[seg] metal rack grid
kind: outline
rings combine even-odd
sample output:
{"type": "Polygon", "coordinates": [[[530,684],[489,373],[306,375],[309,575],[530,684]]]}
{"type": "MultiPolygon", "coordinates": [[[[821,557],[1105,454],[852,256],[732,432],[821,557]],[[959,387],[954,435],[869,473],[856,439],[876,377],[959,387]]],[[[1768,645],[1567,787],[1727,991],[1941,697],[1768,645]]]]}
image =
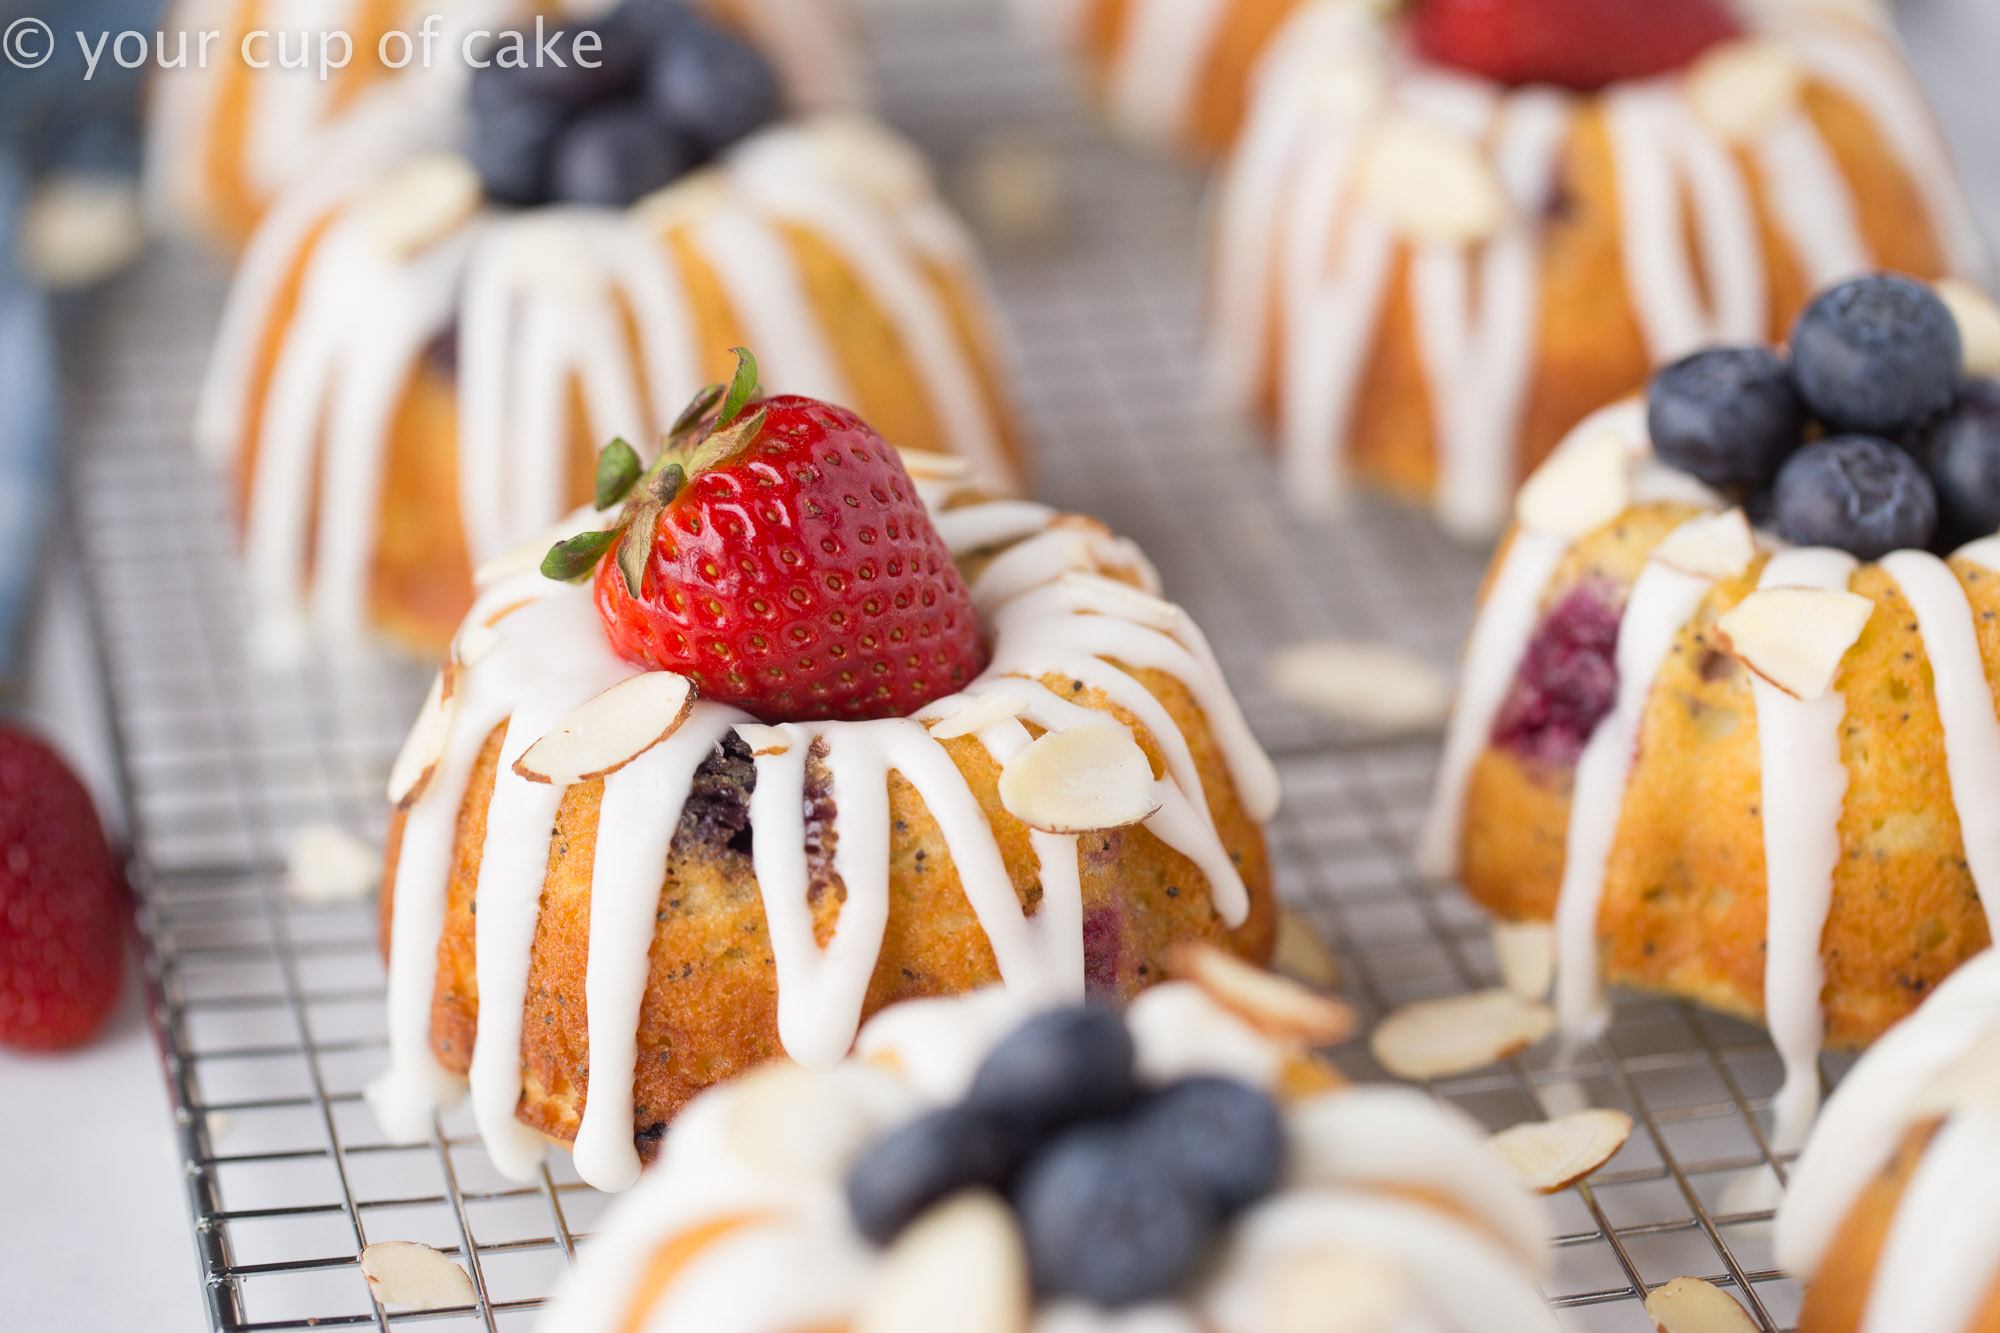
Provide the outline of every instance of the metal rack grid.
{"type": "MultiPolygon", "coordinates": [[[[282,854],[299,824],[324,820],[378,839],[382,779],[428,668],[374,653],[272,671],[246,653],[243,603],[222,487],[188,453],[192,389],[217,303],[220,276],[201,260],[155,255],[79,336],[74,418],[82,447],[72,491],[132,821],[155,1021],[172,1090],[211,1321],[218,1330],[379,1326],[420,1318],[449,1328],[521,1329],[605,1204],[556,1152],[536,1185],[515,1187],[491,1169],[464,1110],[442,1117],[430,1145],[388,1144],[359,1096],[386,1056],[372,906],[305,907],[284,893],[282,854]],[[421,1239],[470,1262],[479,1305],[456,1315],[387,1315],[370,1301],[355,1255],[369,1239],[421,1239]]],[[[1058,155],[1070,193],[1065,246],[1053,255],[994,254],[995,282],[1010,323],[1048,499],[1100,514],[1155,556],[1171,592],[1202,620],[1285,775],[1288,803],[1270,832],[1281,889],[1335,938],[1351,994],[1369,1018],[1407,1000],[1495,983],[1484,920],[1458,890],[1421,881],[1405,853],[1429,788],[1434,740],[1383,741],[1313,722],[1264,689],[1261,662],[1270,647],[1315,634],[1393,640],[1447,662],[1467,620],[1482,556],[1446,543],[1419,517],[1379,506],[1316,522],[1285,514],[1242,438],[1201,410],[1195,391],[1198,185],[1191,175],[1111,145],[1088,123],[1055,65],[1010,38],[997,0],[873,0],[886,110],[954,173],[999,132],[1031,139],[1058,155]]],[[[1790,1327],[1799,1293],[1770,1261],[1768,1200],[1783,1171],[1764,1138],[1779,1062],[1761,1032],[1675,1003],[1623,997],[1608,1035],[1580,1052],[1544,1047],[1433,1090],[1494,1128],[1589,1104],[1628,1108],[1640,1126],[1619,1156],[1583,1185],[1552,1199],[1558,1261],[1546,1287],[1571,1328],[1650,1329],[1639,1305],[1648,1287],[1689,1272],[1732,1287],[1766,1329],[1790,1327]]],[[[1336,1054],[1354,1076],[1380,1077],[1359,1044],[1336,1054]]]]}

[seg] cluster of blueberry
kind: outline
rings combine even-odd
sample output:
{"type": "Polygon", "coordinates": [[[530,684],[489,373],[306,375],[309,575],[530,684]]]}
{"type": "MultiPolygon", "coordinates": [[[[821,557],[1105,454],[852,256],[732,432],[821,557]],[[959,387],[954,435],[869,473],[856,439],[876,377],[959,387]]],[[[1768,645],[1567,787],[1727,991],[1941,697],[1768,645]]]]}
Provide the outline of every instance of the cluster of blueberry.
{"type": "MultiPolygon", "coordinates": [[[[490,198],[524,207],[554,202],[622,207],[674,180],[771,120],[780,106],[777,77],[758,51],[681,0],[626,0],[593,27],[600,47],[595,68],[574,61],[506,67],[496,63],[475,72],[471,89],[473,131],[468,153],[490,198]]],[[[565,52],[573,48],[567,33],[555,44],[565,52]]]]}
{"type": "Polygon", "coordinates": [[[1230,1079],[1194,1076],[1148,1094],[1138,1086],[1133,1043],[1122,1019],[1112,1010],[1085,1006],[1048,1012],[1023,1025],[991,1051],[962,1103],[927,1114],[878,1140],[859,1157],[848,1178],[848,1199],[859,1230],[883,1245],[931,1205],[965,1188],[989,1188],[1009,1198],[1019,1218],[1038,1295],[1077,1297],[1112,1309],[1168,1294],[1186,1278],[1230,1217],[1275,1188],[1284,1163],[1284,1132],[1277,1107],[1265,1093],[1230,1079]]]}
{"type": "Polygon", "coordinates": [[[1655,452],[1661,459],[1746,502],[1753,517],[1795,543],[1838,547],[1869,561],[1901,548],[1948,548],[2000,528],[2000,380],[1965,380],[1960,331],[1944,302],[1924,284],[1879,273],[1843,283],[1822,294],[1802,314],[1792,330],[1789,362],[1769,347],[1719,348],[1698,353],[1659,372],[1649,391],[1648,417],[1655,452]]]}

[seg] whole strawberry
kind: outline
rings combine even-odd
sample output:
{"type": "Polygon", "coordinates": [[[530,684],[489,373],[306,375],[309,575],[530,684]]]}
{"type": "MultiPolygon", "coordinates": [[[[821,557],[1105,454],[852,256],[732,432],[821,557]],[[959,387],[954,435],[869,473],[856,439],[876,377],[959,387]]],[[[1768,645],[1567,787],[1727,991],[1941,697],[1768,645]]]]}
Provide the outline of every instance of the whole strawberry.
{"type": "Polygon", "coordinates": [[[55,1050],[77,1045],[96,1032],[116,998],[122,974],[128,903],[122,877],[107,845],[96,810],[83,786],[48,747],[16,729],[0,726],[0,1043],[35,1050],[55,1050]]]}
{"type": "Polygon", "coordinates": [[[894,449],[850,411],[802,396],[755,399],[755,359],[739,349],[739,372],[726,394],[716,385],[695,400],[653,466],[641,473],[636,453],[617,441],[599,459],[599,505],[626,503],[619,527],[562,543],[543,566],[552,577],[577,577],[595,568],[595,600],[613,648],[636,665],[679,672],[695,680],[701,697],[737,706],[768,722],[898,717],[966,685],[984,665],[984,648],[968,591],[894,449]]]}
{"type": "Polygon", "coordinates": [[[1418,0],[1410,22],[1417,49],[1429,59],[1513,85],[1548,83],[1590,92],[1615,82],[1649,77],[1683,68],[1710,45],[1740,34],[1740,25],[1722,0],[1418,0]]]}

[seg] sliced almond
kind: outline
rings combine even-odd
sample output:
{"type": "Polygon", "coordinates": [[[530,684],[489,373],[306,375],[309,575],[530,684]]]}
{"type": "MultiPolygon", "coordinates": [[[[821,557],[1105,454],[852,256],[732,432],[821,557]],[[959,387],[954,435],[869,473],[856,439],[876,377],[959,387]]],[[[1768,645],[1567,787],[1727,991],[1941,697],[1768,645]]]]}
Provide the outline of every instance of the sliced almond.
{"type": "Polygon", "coordinates": [[[462,627],[454,638],[451,647],[452,658],[461,667],[471,667],[487,655],[503,641],[500,632],[489,624],[472,623],[462,627]]]}
{"type": "Polygon", "coordinates": [[[1277,914],[1276,936],[1271,965],[1273,971],[1316,989],[1331,989],[1339,984],[1339,967],[1334,955],[1310,920],[1296,909],[1280,907],[1277,914]]]}
{"type": "Polygon", "coordinates": [[[780,727],[754,723],[740,723],[734,728],[738,735],[751,749],[754,757],[787,753],[790,747],[789,734],[780,727]]]}
{"type": "Polygon", "coordinates": [[[897,452],[906,470],[913,479],[952,482],[965,480],[972,475],[971,463],[963,457],[933,451],[909,449],[898,446],[897,452]]]}
{"type": "Polygon", "coordinates": [[[933,739],[942,741],[974,734],[992,725],[1018,716],[1028,708],[1027,700],[1000,691],[975,696],[956,711],[930,724],[929,733],[933,739]]]}
{"type": "Polygon", "coordinates": [[[457,230],[480,209],[483,193],[479,176],[468,160],[456,153],[435,152],[412,158],[385,175],[359,204],[358,222],[371,242],[385,254],[404,260],[424,251],[457,230]]]}
{"type": "Polygon", "coordinates": [[[934,1333],[947,1328],[964,1333],[1023,1333],[1028,1328],[1032,1303],[1025,1247],[1012,1211],[997,1195],[985,1190],[965,1190],[929,1210],[899,1234],[883,1256],[853,1321],[853,1333],[934,1333]]]}
{"type": "Polygon", "coordinates": [[[1652,1290],[1643,1307],[1661,1333],[1758,1333],[1758,1326],[1735,1299],[1707,1281],[1683,1275],[1652,1290]]]}
{"type": "Polygon", "coordinates": [[[1553,925],[1547,922],[1495,921],[1492,926],[1491,935],[1500,977],[1507,990],[1524,1000],[1532,1002],[1546,999],[1553,981],[1555,962],[1555,940],[1553,925]]]}
{"type": "Polygon", "coordinates": [[[1741,576],[1750,566],[1757,554],[1754,533],[1742,508],[1733,508],[1724,512],[1693,519],[1675,528],[1651,553],[1651,558],[1688,575],[1717,581],[1741,576]]]}
{"type": "Polygon", "coordinates": [[[25,273],[46,288],[65,290],[90,285],[105,279],[133,260],[145,245],[147,233],[138,190],[127,176],[57,169],[38,183],[19,212],[13,257],[25,273]]]}
{"type": "Polygon", "coordinates": [[[360,1271],[379,1304],[415,1310],[434,1310],[470,1306],[475,1303],[474,1286],[463,1268],[443,1253],[425,1244],[407,1241],[372,1242],[359,1255],[360,1271]]]}
{"type": "Polygon", "coordinates": [[[1269,1279],[1268,1333],[1379,1333],[1398,1326],[1397,1317],[1408,1312],[1414,1295],[1407,1270],[1386,1255],[1344,1250],[1319,1250],[1294,1255],[1279,1263],[1269,1279]]]}
{"type": "Polygon", "coordinates": [[[286,883],[289,896],[296,901],[315,906],[357,901],[374,891],[381,874],[381,852],[339,826],[316,821],[299,827],[288,843],[286,857],[286,883]]]}
{"type": "Polygon", "coordinates": [[[1378,1024],[1370,1038],[1371,1051],[1384,1068],[1398,1077],[1415,1080],[1449,1077],[1486,1067],[1544,1039],[1554,1028],[1554,1014],[1548,1006],[1524,1000],[1504,988],[1406,1004],[1378,1024]]]}
{"type": "Polygon", "coordinates": [[[1733,144],[1749,143],[1800,106],[1805,79],[1799,64],[1781,44],[1768,38],[1752,37],[1713,45],[1688,68],[1684,81],[1684,93],[1697,118],[1718,136],[1733,144]]]}
{"type": "Polygon", "coordinates": [[[1033,828],[1046,832],[1069,833],[1120,828],[1140,823],[1161,808],[1149,759],[1133,738],[1120,727],[1094,723],[1086,723],[1043,734],[1005,763],[997,787],[1003,808],[1033,828]]]}
{"type": "Polygon", "coordinates": [[[1762,678],[1800,700],[1818,699],[1827,693],[1848,650],[1855,644],[1874,612],[1870,598],[1842,590],[1815,588],[1772,588],[1755,591],[1715,622],[1719,646],[1762,678]]]}
{"type": "Polygon", "coordinates": [[[1492,1145],[1529,1187],[1543,1194],[1553,1194],[1598,1170],[1622,1148],[1633,1128],[1631,1117],[1621,1110],[1591,1108],[1551,1120],[1518,1124],[1492,1137],[1492,1145]]]}
{"type": "Polygon", "coordinates": [[[1059,583],[1082,594],[1092,608],[1160,631],[1171,631],[1181,623],[1182,613],[1178,606],[1125,582],[1096,573],[1073,569],[1061,574],[1059,583]]]}
{"type": "Polygon", "coordinates": [[[694,682],[687,677],[665,670],[634,675],[604,690],[571,713],[559,726],[532,744],[513,764],[514,773],[531,781],[567,786],[613,773],[673,734],[689,716],[695,699],[694,682]]]}
{"type": "Polygon", "coordinates": [[[795,1181],[802,1177],[839,1180],[877,1129],[866,1111],[842,1090],[844,1085],[785,1060],[775,1060],[757,1068],[735,1086],[728,1112],[728,1140],[732,1149],[746,1162],[778,1178],[795,1181]]]}
{"type": "Polygon", "coordinates": [[[414,723],[391,767],[387,789],[388,801],[398,808],[407,808],[421,797],[443,756],[455,707],[455,665],[447,661],[435,678],[414,723]]]}
{"type": "Polygon", "coordinates": [[[1360,195],[1382,212],[1397,231],[1416,241],[1468,245],[1494,235],[1504,224],[1511,210],[1498,176],[1478,141],[1409,114],[1391,115],[1380,124],[1364,151],[1358,182],[1360,195]]]}
{"type": "Polygon", "coordinates": [[[1352,1036],[1358,1024],[1354,1011],[1342,1001],[1314,991],[1291,979],[1257,967],[1223,949],[1205,942],[1188,942],[1173,949],[1165,962],[1170,976],[1193,982],[1214,1001],[1267,1036],[1301,1040],[1313,1046],[1335,1045],[1352,1036]]]}
{"type": "Polygon", "coordinates": [[[1065,155],[1047,140],[1009,131],[982,142],[965,159],[957,180],[969,214],[985,240],[1019,251],[1044,249],[1057,244],[1062,236],[1068,190],[1065,155]]]}
{"type": "Polygon", "coordinates": [[[1961,336],[1965,373],[1970,376],[2000,376],[2000,307],[1986,291],[1962,279],[1946,278],[1935,284],[1936,291],[1953,315],[1961,336]]]}
{"type": "Polygon", "coordinates": [[[1970,1107],[2000,1108],[2000,1023],[1988,1033],[1961,1057],[1949,1065],[1923,1090],[1912,1106],[1912,1115],[1919,1118],[1942,1117],[1970,1107]]]}
{"type": "Polygon", "coordinates": [[[1397,732],[1423,731],[1441,726],[1450,704],[1451,687],[1447,676],[1427,659],[1392,644],[1327,640],[1302,641],[1277,651],[1267,660],[1266,675],[1273,692],[1304,711],[1336,720],[1397,732]]]}
{"type": "Polygon", "coordinates": [[[1627,445],[1616,433],[1606,430],[1563,446],[1526,481],[1516,498],[1516,516],[1522,526],[1532,531],[1568,539],[1580,538],[1614,520],[1629,506],[1631,499],[1630,459],[1627,445]]]}

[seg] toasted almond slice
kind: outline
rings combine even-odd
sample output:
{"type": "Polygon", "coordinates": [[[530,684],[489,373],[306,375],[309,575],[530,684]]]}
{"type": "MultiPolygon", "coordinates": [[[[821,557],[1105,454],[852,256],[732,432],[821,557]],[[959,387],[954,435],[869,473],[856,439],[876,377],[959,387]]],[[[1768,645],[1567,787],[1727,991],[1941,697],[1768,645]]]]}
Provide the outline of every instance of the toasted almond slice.
{"type": "Polygon", "coordinates": [[[383,1305],[418,1310],[433,1310],[470,1306],[475,1302],[474,1286],[463,1268],[440,1251],[421,1243],[406,1241],[388,1241],[369,1244],[359,1255],[360,1270],[376,1300],[383,1305]]]}
{"type": "Polygon", "coordinates": [[[1874,612],[1870,598],[1842,590],[1815,588],[1772,588],[1755,591],[1715,622],[1719,645],[1756,674],[1792,696],[1806,700],[1822,698],[1830,687],[1847,652],[1854,645],[1874,612]]]}
{"type": "Polygon", "coordinates": [[[1768,38],[1752,37],[1713,45],[1689,67],[1684,78],[1684,93],[1697,118],[1719,137],[1733,144],[1748,144],[1800,106],[1805,79],[1799,64],[1781,44],[1768,38]]]}
{"type": "Polygon", "coordinates": [[[1920,1094],[1912,1106],[1912,1115],[1917,1117],[1944,1116],[1969,1107],[2000,1108],[2000,1023],[1957,1060],[1948,1065],[1920,1094]]]}
{"type": "Polygon", "coordinates": [[[410,159],[384,176],[359,204],[356,219],[371,243],[385,254],[397,259],[408,259],[437,244],[473,217],[481,205],[483,193],[479,176],[468,160],[453,152],[431,152],[410,159]]]}
{"type": "Polygon", "coordinates": [[[1410,732],[1440,727],[1450,704],[1451,687],[1447,676],[1428,660],[1395,645],[1322,639],[1297,643],[1277,651],[1267,660],[1266,673],[1273,692],[1303,710],[1338,721],[1357,723],[1389,731],[1410,732]]]}
{"type": "Polygon", "coordinates": [[[514,773],[531,781],[566,786],[613,773],[673,734],[689,716],[695,699],[694,682],[687,677],[663,670],[638,674],[612,685],[576,709],[558,727],[532,744],[513,764],[514,773]]]}
{"type": "Polygon", "coordinates": [[[1544,1039],[1554,1028],[1554,1014],[1546,1005],[1525,1001],[1502,987],[1490,990],[1412,1003],[1399,1008],[1378,1024],[1370,1038],[1371,1051],[1384,1068],[1398,1077],[1419,1080],[1453,1076],[1488,1066],[1544,1039]]]}
{"type": "Polygon", "coordinates": [[[738,735],[752,750],[753,756],[776,755],[786,753],[790,747],[789,735],[780,727],[754,723],[739,723],[735,728],[738,735]]]}
{"type": "Polygon", "coordinates": [[[1736,1300],[1709,1282],[1695,1277],[1683,1276],[1674,1279],[1653,1290],[1646,1299],[1644,1309],[1661,1333],[1757,1333],[1757,1326],[1736,1300]]]}
{"type": "Polygon", "coordinates": [[[1396,1318],[1408,1311],[1413,1297],[1408,1272],[1387,1255],[1344,1250],[1314,1249],[1281,1260],[1269,1278],[1268,1333],[1378,1333],[1396,1326],[1396,1318]]]}
{"type": "Polygon", "coordinates": [[[310,905],[325,905],[356,901],[366,897],[379,883],[382,853],[335,824],[316,822],[303,825],[290,838],[286,854],[288,895],[296,901],[310,905]]]}
{"type": "Polygon", "coordinates": [[[1379,209],[1400,233],[1418,241],[1465,244],[1484,240],[1500,230],[1511,209],[1496,172],[1477,141],[1412,115],[1395,113],[1382,121],[1365,149],[1359,170],[1358,187],[1362,197],[1379,209]]]}
{"type": "Polygon", "coordinates": [[[1698,577],[1716,580],[1738,577],[1749,568],[1757,553],[1754,534],[1743,509],[1733,508],[1724,512],[1693,519],[1674,529],[1651,553],[1651,558],[1679,571],[1698,577]]]}
{"type": "Polygon", "coordinates": [[[897,446],[897,452],[906,470],[913,479],[950,482],[965,480],[973,474],[970,461],[960,456],[925,450],[910,449],[897,446]]]}
{"type": "Polygon", "coordinates": [[[1031,827],[1046,832],[1069,833],[1125,827],[1142,822],[1156,812],[1161,805],[1149,760],[1134,739],[1120,727],[1095,723],[1084,723],[1043,734],[1003,765],[997,789],[1004,808],[1031,827]]]}
{"type": "Polygon", "coordinates": [[[997,1195],[981,1188],[960,1192],[916,1218],[890,1245],[862,1299],[853,1324],[853,1333],[934,1333],[945,1328],[973,1333],[1023,1333],[1028,1328],[1032,1303],[1025,1247],[1012,1211],[997,1195]]]}
{"type": "Polygon", "coordinates": [[[1315,1046],[1335,1045],[1351,1036],[1357,1028],[1357,1017],[1349,1006],[1334,997],[1322,995],[1289,978],[1263,970],[1214,945],[1199,941],[1182,944],[1169,953],[1166,962],[1169,975],[1195,983],[1214,1001],[1266,1035],[1301,1040],[1315,1046]]]}
{"type": "Polygon", "coordinates": [[[1294,908],[1280,907],[1277,912],[1275,944],[1271,964],[1273,971],[1316,989],[1331,989],[1339,984],[1339,967],[1334,955],[1310,920],[1294,908]]]}
{"type": "Polygon", "coordinates": [[[1096,573],[1073,569],[1061,574],[1059,581],[1063,586],[1076,590],[1086,598],[1092,608],[1161,631],[1171,631],[1181,623],[1182,613],[1178,606],[1125,582],[1096,573]]]}
{"type": "Polygon", "coordinates": [[[1529,1187],[1543,1194],[1553,1194],[1598,1170],[1622,1148],[1633,1128],[1631,1117],[1621,1110],[1591,1108],[1551,1120],[1518,1124],[1492,1137],[1492,1145],[1529,1187]]]}
{"type": "Polygon", "coordinates": [[[485,657],[502,641],[502,634],[490,624],[472,623],[462,627],[454,638],[451,647],[452,658],[460,667],[470,667],[485,657]]]}
{"type": "Polygon", "coordinates": [[[1494,921],[1492,928],[1492,942],[1501,979],[1507,989],[1524,1000],[1532,1002],[1546,999],[1553,980],[1555,960],[1554,926],[1547,922],[1494,921]]]}
{"type": "Polygon", "coordinates": [[[930,724],[929,733],[933,739],[942,741],[971,735],[997,723],[1020,715],[1028,706],[1026,699],[1002,692],[992,692],[975,696],[967,703],[949,715],[930,724]]]}
{"type": "Polygon", "coordinates": [[[839,1180],[876,1131],[875,1123],[841,1083],[821,1077],[787,1060],[774,1060],[759,1067],[735,1085],[728,1110],[728,1143],[748,1163],[779,1178],[839,1180]]]}
{"type": "Polygon", "coordinates": [[[1630,458],[1626,442],[1608,429],[1561,448],[1528,479],[1516,497],[1516,517],[1529,530],[1567,539],[1580,538],[1612,521],[1629,506],[1631,498],[1630,458]]]}
{"type": "Polygon", "coordinates": [[[145,244],[147,235],[138,189],[131,180],[119,174],[100,174],[58,169],[43,178],[30,194],[17,219],[14,258],[24,272],[45,288],[64,290],[90,285],[112,275],[136,257],[145,244]]]}
{"type": "Polygon", "coordinates": [[[407,808],[421,797],[443,755],[455,707],[455,665],[447,661],[435,678],[413,725],[391,768],[387,790],[388,801],[398,808],[407,808]]]}
{"type": "Polygon", "coordinates": [[[1983,289],[1961,279],[1947,278],[1935,283],[1935,288],[1953,315],[1961,336],[1965,373],[1969,376],[2000,376],[2000,305],[1983,289]]]}

